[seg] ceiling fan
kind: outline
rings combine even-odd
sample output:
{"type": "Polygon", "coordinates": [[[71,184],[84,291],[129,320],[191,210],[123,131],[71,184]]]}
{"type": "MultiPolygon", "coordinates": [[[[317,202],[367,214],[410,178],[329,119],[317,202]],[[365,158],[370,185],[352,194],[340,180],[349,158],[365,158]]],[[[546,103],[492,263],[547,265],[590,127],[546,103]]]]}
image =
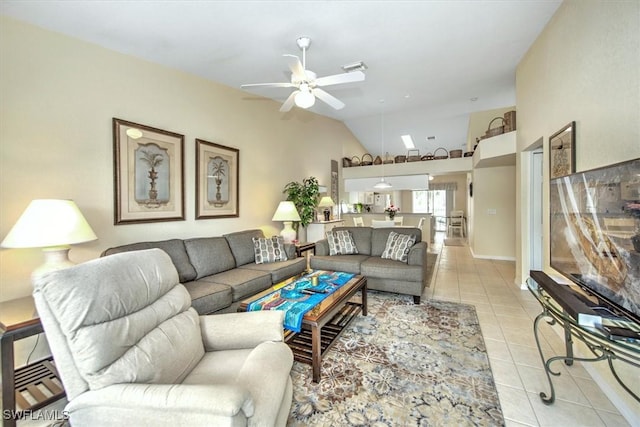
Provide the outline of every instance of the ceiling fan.
{"type": "Polygon", "coordinates": [[[283,55],[287,60],[291,75],[291,82],[247,84],[241,85],[242,88],[255,87],[288,87],[297,88],[289,96],[281,106],[280,111],[285,112],[290,111],[294,104],[301,108],[309,108],[315,104],[316,97],[337,110],[344,108],[345,104],[341,101],[319,87],[362,81],[365,79],[365,74],[359,70],[333,75],[318,78],[315,72],[306,69],[306,52],[311,43],[310,37],[301,37],[297,39],[297,45],[303,51],[302,62],[297,56],[288,54],[283,55]]]}

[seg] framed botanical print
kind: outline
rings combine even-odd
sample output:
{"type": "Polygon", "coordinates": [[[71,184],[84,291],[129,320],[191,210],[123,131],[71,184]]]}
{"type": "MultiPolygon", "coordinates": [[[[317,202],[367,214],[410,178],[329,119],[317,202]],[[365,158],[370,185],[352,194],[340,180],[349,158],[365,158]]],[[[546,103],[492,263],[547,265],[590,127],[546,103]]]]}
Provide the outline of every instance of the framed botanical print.
{"type": "Polygon", "coordinates": [[[228,147],[196,138],[196,219],[239,217],[239,149],[228,147]]]}
{"type": "Polygon", "coordinates": [[[576,172],[575,171],[575,122],[572,122],[565,126],[549,138],[550,168],[550,179],[568,175],[576,172]]]}
{"type": "Polygon", "coordinates": [[[184,135],[119,119],[113,117],[114,163],[114,224],[118,225],[136,223],[185,220],[184,201],[184,135]]]}

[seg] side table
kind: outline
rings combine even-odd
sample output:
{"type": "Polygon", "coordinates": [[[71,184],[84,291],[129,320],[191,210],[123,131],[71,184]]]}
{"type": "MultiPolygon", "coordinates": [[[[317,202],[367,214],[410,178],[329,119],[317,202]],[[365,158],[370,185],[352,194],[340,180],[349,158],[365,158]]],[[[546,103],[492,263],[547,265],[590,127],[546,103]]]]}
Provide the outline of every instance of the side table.
{"type": "Polygon", "coordinates": [[[24,411],[37,410],[63,397],[65,394],[51,356],[15,370],[14,347],[14,341],[44,332],[32,298],[29,296],[0,303],[0,356],[2,364],[2,418],[4,427],[15,426],[16,422],[24,411]],[[49,393],[43,393],[42,388],[46,389],[49,393]],[[20,409],[16,409],[16,402],[20,409]]]}
{"type": "MultiPolygon", "coordinates": [[[[295,244],[296,256],[301,257],[303,253],[307,252],[308,251],[313,251],[314,256],[315,254],[316,244],[313,242],[310,243],[309,242],[305,243],[297,243],[295,244]]],[[[309,270],[309,260],[307,255],[307,270],[309,270]]]]}

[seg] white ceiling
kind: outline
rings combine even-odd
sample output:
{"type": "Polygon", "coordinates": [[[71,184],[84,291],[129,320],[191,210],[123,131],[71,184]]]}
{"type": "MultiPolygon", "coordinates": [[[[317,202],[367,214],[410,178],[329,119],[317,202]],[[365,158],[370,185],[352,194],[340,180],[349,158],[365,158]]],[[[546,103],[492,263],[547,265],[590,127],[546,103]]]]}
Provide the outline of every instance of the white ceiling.
{"type": "MultiPolygon", "coordinates": [[[[562,0],[388,1],[180,1],[175,0],[111,1],[1,0],[0,10],[2,14],[118,51],[181,70],[239,89],[241,84],[289,81],[289,73],[283,54],[301,55],[295,40],[304,34],[313,40],[307,55],[307,67],[321,76],[343,73],[341,66],[363,60],[368,67],[364,82],[325,87],[327,91],[344,102],[347,106],[338,112],[318,101],[310,110],[343,121],[373,156],[382,153],[382,133],[384,113],[384,150],[394,154],[406,154],[399,135],[410,133],[422,155],[443,146],[448,149],[465,148],[469,113],[515,105],[515,70],[518,63],[559,6],[562,0]],[[426,136],[436,136],[436,140],[427,142],[426,136]]],[[[247,103],[258,95],[284,101],[292,89],[287,88],[260,88],[247,93],[247,103]]],[[[296,107],[287,115],[296,116],[296,107]]]]}

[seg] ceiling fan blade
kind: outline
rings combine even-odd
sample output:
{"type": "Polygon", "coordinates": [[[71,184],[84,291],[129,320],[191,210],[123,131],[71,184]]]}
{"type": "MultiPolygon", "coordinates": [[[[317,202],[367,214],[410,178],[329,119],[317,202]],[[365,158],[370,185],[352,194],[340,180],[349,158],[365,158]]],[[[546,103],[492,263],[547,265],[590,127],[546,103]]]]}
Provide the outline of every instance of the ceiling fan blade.
{"type": "Polygon", "coordinates": [[[344,103],[328,93],[323,90],[318,88],[314,88],[312,92],[315,96],[335,109],[339,110],[345,107],[344,103]]]}
{"type": "Polygon", "coordinates": [[[288,54],[283,55],[287,60],[287,62],[295,80],[302,81],[306,80],[306,76],[304,68],[300,60],[297,56],[288,54]]]}
{"type": "Polygon", "coordinates": [[[352,72],[334,75],[318,78],[314,81],[316,86],[325,86],[345,83],[356,82],[365,80],[365,74],[361,71],[354,71],[352,72]]]}
{"type": "Polygon", "coordinates": [[[295,85],[289,82],[285,82],[281,83],[270,83],[250,84],[245,84],[241,85],[241,88],[256,87],[295,87],[295,85]]]}
{"type": "Polygon", "coordinates": [[[289,96],[282,105],[279,111],[282,112],[287,112],[291,110],[294,104],[294,100],[295,96],[299,91],[300,90],[294,90],[289,96]]]}

